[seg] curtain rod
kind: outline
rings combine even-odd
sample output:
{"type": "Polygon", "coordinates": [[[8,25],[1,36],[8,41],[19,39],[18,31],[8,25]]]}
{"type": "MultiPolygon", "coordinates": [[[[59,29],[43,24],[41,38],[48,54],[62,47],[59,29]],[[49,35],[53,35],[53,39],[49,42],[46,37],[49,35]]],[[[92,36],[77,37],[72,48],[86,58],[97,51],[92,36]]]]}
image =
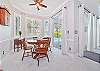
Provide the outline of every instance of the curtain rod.
{"type": "MultiPolygon", "coordinates": [[[[62,11],[62,9],[60,10],[52,16],[51,17],[51,18],[57,14],[62,11]]],[[[88,10],[90,9],[84,8],[84,11],[85,9],[88,13],[92,13],[88,10]]]]}
{"type": "Polygon", "coordinates": [[[62,11],[62,9],[60,10],[52,16],[51,17],[51,18],[57,14],[62,11]]]}
{"type": "MultiPolygon", "coordinates": [[[[84,11],[85,9],[88,13],[92,13],[88,10],[90,9],[84,8],[84,11]]],[[[97,19],[99,19],[99,16],[96,16],[97,19]]],[[[95,16],[94,12],[93,14],[92,12],[93,16],[95,16]]]]}
{"type": "Polygon", "coordinates": [[[84,11],[85,9],[88,13],[92,13],[88,10],[90,9],[84,8],[84,11]]]}
{"type": "MultiPolygon", "coordinates": [[[[85,9],[88,13],[92,13],[88,10],[90,9],[84,8],[84,11],[85,9]]],[[[78,7],[78,8],[82,6],[81,3],[78,7]]]]}

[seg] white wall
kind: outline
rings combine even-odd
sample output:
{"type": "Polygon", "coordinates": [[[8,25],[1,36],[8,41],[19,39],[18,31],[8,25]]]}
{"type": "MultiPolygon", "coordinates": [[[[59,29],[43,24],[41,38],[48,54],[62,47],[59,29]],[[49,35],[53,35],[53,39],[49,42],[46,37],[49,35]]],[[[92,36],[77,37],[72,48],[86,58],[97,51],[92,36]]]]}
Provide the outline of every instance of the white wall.
{"type": "MultiPolygon", "coordinates": [[[[11,32],[12,28],[12,24],[11,21],[12,23],[11,19],[12,13],[10,16],[10,24],[9,22],[8,26],[6,26],[0,25],[0,52],[1,56],[2,56],[4,57],[11,49],[12,45],[11,41],[12,43],[11,39],[12,41],[12,30],[11,32]],[[3,56],[3,50],[5,53],[3,56]]],[[[3,2],[1,3],[6,4],[6,6],[9,12],[11,13],[10,6],[9,8],[7,0],[2,0],[3,2]]],[[[1,1],[0,0],[0,2],[1,2],[1,1]]]]}
{"type": "MultiPolygon", "coordinates": [[[[83,22],[84,18],[83,20],[84,14],[83,16],[84,12],[84,7],[79,10],[78,6],[80,2],[78,1],[74,1],[71,5],[70,3],[66,3],[67,5],[67,17],[65,17],[67,21],[68,22],[63,24],[67,24],[67,27],[64,31],[67,29],[68,31],[69,29],[69,38],[65,39],[69,41],[67,41],[68,44],[66,48],[63,48],[69,50],[67,52],[70,52],[77,55],[82,56],[83,56],[83,53],[85,45],[84,42],[85,44],[84,37],[84,33],[85,35],[84,30],[84,20],[83,22]],[[71,50],[68,49],[70,48],[71,50]]],[[[82,2],[81,1],[82,5],[86,5],[84,6],[90,10],[90,12],[95,13],[97,12],[97,9],[95,9],[99,6],[97,6],[97,2],[95,1],[93,6],[91,8],[91,4],[88,3],[92,1],[88,0],[90,1],[87,1],[88,4],[84,4],[87,2],[85,2],[86,0],[82,2]]]]}
{"type": "Polygon", "coordinates": [[[6,26],[1,26],[0,24],[0,53],[2,54],[4,50],[6,54],[10,49],[11,47],[11,26],[10,25],[6,26]]]}
{"type": "Polygon", "coordinates": [[[62,52],[63,54],[74,55],[78,55],[78,24],[79,26],[78,22],[78,18],[79,20],[78,15],[78,3],[77,5],[76,1],[70,0],[70,1],[65,3],[65,6],[62,7],[62,12],[63,10],[62,15],[63,13],[62,21],[63,19],[62,26],[63,24],[62,31],[62,52]],[[65,7],[67,8],[64,8],[65,7]]]}
{"type": "Polygon", "coordinates": [[[0,41],[7,40],[11,39],[11,33],[10,35],[11,31],[11,27],[9,26],[1,26],[0,24],[0,41]]]}

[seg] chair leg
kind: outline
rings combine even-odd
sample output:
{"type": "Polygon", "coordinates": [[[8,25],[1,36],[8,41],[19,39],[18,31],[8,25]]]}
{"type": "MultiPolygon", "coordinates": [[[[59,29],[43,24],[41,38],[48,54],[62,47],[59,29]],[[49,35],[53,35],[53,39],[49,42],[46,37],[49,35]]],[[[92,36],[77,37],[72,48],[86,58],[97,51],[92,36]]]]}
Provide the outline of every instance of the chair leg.
{"type": "Polygon", "coordinates": [[[22,62],[24,57],[25,51],[24,49],[23,57],[22,58],[22,62]]]}
{"type": "Polygon", "coordinates": [[[21,45],[21,50],[22,48],[22,43],[21,45]]]}
{"type": "Polygon", "coordinates": [[[49,59],[48,55],[46,55],[48,60],[49,63],[49,59]]]}
{"type": "Polygon", "coordinates": [[[36,59],[39,54],[35,53],[37,54],[32,58],[35,59],[36,59]]]}
{"type": "Polygon", "coordinates": [[[38,65],[39,67],[39,59],[37,57],[38,65]]]}
{"type": "Polygon", "coordinates": [[[51,47],[50,49],[51,53],[52,53],[51,47]]]}

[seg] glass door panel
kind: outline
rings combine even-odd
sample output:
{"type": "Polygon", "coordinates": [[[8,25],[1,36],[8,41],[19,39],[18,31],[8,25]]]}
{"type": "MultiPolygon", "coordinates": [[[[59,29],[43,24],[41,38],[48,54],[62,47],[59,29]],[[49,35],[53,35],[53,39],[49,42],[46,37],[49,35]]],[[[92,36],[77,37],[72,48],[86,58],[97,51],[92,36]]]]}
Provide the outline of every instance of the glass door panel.
{"type": "Polygon", "coordinates": [[[90,39],[91,27],[90,17],[89,13],[85,12],[84,13],[84,18],[85,30],[85,50],[90,50],[90,39]]]}
{"type": "Polygon", "coordinates": [[[54,29],[53,34],[53,43],[54,47],[60,48],[61,50],[61,39],[62,31],[61,33],[62,29],[62,23],[61,14],[62,16],[61,12],[59,13],[51,19],[53,19],[54,28],[53,26],[54,29]]]}

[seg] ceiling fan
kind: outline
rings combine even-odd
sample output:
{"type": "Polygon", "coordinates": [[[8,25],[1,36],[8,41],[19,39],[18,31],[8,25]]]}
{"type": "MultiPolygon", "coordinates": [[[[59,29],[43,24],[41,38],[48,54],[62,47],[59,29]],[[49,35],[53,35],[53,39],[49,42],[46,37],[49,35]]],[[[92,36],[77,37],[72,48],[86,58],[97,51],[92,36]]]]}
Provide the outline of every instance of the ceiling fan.
{"type": "Polygon", "coordinates": [[[41,7],[47,8],[47,6],[43,4],[42,5],[43,0],[32,0],[35,2],[32,4],[28,4],[31,5],[36,5],[38,10],[40,10],[40,6],[41,7]]]}

